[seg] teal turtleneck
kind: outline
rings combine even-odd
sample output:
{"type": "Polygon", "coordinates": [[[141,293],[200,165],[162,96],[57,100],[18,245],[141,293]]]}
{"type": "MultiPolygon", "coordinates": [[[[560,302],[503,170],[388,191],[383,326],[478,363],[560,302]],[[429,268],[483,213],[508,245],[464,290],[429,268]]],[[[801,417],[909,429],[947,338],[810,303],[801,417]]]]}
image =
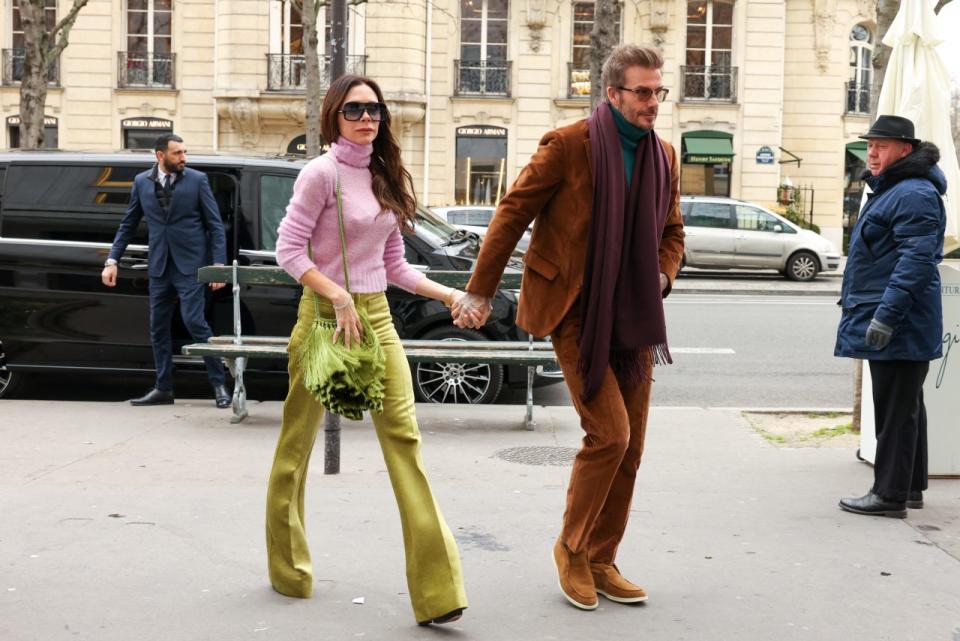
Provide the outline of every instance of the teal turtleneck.
{"type": "Polygon", "coordinates": [[[650,133],[650,130],[635,126],[626,119],[615,106],[611,105],[612,111],[617,127],[623,155],[627,188],[629,189],[634,171],[637,146],[642,138],[650,133]]]}

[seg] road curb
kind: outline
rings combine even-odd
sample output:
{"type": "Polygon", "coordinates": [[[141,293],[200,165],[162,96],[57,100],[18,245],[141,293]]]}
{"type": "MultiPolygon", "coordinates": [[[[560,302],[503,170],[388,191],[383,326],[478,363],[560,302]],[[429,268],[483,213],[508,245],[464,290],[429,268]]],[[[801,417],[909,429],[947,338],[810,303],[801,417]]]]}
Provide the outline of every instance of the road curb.
{"type": "Polygon", "coordinates": [[[725,295],[747,295],[770,296],[839,296],[840,292],[839,287],[835,290],[792,290],[770,289],[753,289],[735,288],[731,289],[693,288],[678,288],[674,287],[670,294],[687,294],[708,295],[712,294],[725,295]]]}

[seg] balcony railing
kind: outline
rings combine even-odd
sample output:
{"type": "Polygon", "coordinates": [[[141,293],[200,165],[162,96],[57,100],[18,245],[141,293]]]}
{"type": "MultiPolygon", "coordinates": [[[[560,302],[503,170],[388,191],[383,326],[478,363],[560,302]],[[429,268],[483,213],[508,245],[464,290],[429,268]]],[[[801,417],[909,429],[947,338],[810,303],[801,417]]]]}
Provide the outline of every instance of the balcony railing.
{"type": "MultiPolygon", "coordinates": [[[[267,87],[268,91],[301,91],[306,89],[306,57],[302,54],[267,54],[268,70],[268,80],[267,87]]],[[[326,55],[320,57],[320,77],[321,91],[329,88],[332,74],[333,56],[326,55]]],[[[346,73],[364,76],[366,56],[356,56],[347,56],[346,63],[346,73]]]]}
{"type": "Polygon", "coordinates": [[[155,54],[118,52],[118,88],[154,87],[159,88],[175,88],[175,54],[155,54]]]}
{"type": "Polygon", "coordinates": [[[510,82],[512,61],[505,61],[455,60],[454,94],[461,96],[488,96],[509,97],[511,93],[510,82]]]}
{"type": "Polygon", "coordinates": [[[572,63],[568,63],[568,87],[567,98],[589,98],[591,93],[590,72],[590,68],[572,63]]]}
{"type": "MultiPolygon", "coordinates": [[[[2,49],[2,81],[3,85],[14,85],[21,82],[25,70],[24,66],[25,52],[23,49],[2,49]]],[[[59,57],[47,72],[47,80],[49,85],[59,86],[59,57]]]]}
{"type": "Polygon", "coordinates": [[[680,99],[683,101],[737,102],[737,67],[715,66],[681,66],[681,75],[682,79],[680,99]]]}
{"type": "Polygon", "coordinates": [[[846,103],[845,108],[845,113],[868,115],[870,114],[870,100],[871,96],[870,87],[859,83],[849,82],[845,84],[846,103]]]}

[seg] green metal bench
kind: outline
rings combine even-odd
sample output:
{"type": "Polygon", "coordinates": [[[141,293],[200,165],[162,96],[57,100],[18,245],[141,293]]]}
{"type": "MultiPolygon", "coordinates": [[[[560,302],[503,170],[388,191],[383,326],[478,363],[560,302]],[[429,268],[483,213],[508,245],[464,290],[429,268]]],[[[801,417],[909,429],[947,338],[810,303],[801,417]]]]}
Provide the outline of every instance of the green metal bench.
{"type": "MultiPolygon", "coordinates": [[[[233,266],[210,266],[199,269],[198,280],[205,283],[218,282],[232,283],[234,334],[227,336],[213,336],[205,343],[186,344],[181,350],[187,356],[210,356],[224,358],[235,381],[232,404],[233,412],[231,423],[238,423],[248,416],[244,373],[248,359],[255,358],[286,359],[288,336],[243,336],[240,319],[240,284],[300,286],[297,282],[279,267],[265,266],[238,266],[235,260],[233,266]]],[[[402,344],[409,362],[476,363],[527,366],[527,398],[524,424],[527,429],[534,430],[532,389],[536,367],[557,365],[551,343],[536,341],[457,341],[403,340],[402,344]]],[[[447,286],[464,288],[471,273],[451,271],[430,271],[430,278],[447,286]]],[[[501,281],[501,288],[519,289],[521,273],[505,273],[501,281]]],[[[326,427],[328,460],[332,456],[330,440],[332,430],[329,420],[326,427]]],[[[339,436],[336,438],[336,456],[338,469],[339,436]]]]}

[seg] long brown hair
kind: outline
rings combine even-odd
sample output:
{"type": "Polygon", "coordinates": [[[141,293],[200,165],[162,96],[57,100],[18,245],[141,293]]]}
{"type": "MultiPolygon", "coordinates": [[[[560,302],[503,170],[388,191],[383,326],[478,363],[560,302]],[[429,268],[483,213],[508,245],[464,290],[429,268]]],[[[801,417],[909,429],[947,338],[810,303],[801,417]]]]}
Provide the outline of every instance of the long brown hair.
{"type": "MultiPolygon", "coordinates": [[[[394,212],[401,228],[412,228],[415,217],[416,201],[412,177],[403,165],[400,155],[400,149],[390,127],[391,118],[389,112],[385,111],[376,137],[373,142],[373,152],[370,165],[373,193],[384,211],[390,210],[394,212]]],[[[370,78],[353,75],[344,75],[332,82],[324,98],[321,113],[321,133],[326,141],[336,141],[340,136],[338,121],[338,112],[341,108],[349,91],[354,87],[361,84],[369,86],[375,93],[379,102],[384,103],[383,93],[377,83],[370,78]]]]}

